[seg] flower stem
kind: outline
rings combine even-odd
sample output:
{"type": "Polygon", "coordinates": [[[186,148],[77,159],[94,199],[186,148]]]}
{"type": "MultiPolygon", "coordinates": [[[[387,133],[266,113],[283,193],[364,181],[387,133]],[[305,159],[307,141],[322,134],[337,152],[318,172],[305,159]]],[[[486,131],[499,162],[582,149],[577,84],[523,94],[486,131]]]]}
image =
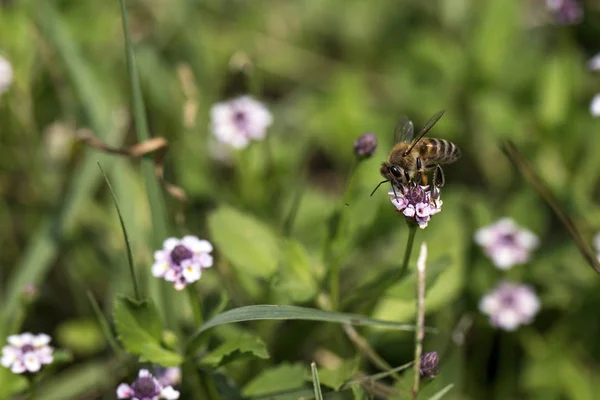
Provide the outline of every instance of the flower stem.
{"type": "Polygon", "coordinates": [[[409,224],[409,234],[406,246],[403,262],[399,273],[399,277],[403,276],[407,270],[414,242],[415,235],[417,230],[417,224],[409,224]]]}
{"type": "Polygon", "coordinates": [[[198,328],[202,326],[203,322],[203,317],[202,312],[199,301],[197,292],[194,289],[194,285],[189,285],[186,289],[193,314],[195,323],[198,328]]]}
{"type": "Polygon", "coordinates": [[[421,368],[421,360],[424,335],[425,303],[426,268],[427,248],[424,242],[421,246],[419,257],[417,264],[417,286],[416,290],[417,306],[416,324],[417,326],[415,337],[415,358],[414,362],[415,366],[413,390],[412,392],[413,398],[416,400],[419,392],[421,368]]]}

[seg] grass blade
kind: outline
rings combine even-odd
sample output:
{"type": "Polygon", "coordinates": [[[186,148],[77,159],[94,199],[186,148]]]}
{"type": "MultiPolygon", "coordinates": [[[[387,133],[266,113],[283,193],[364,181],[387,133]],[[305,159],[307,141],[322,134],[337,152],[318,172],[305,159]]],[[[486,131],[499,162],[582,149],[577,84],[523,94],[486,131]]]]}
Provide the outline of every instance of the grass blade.
{"type": "Polygon", "coordinates": [[[454,386],[454,384],[450,384],[446,386],[438,392],[429,398],[429,400],[439,400],[443,398],[454,386]]]}
{"type": "MultiPolygon", "coordinates": [[[[20,293],[23,286],[28,283],[36,284],[43,281],[49,268],[59,252],[59,242],[64,231],[73,224],[99,182],[100,176],[96,164],[98,160],[108,167],[113,163],[110,157],[93,151],[87,151],[65,193],[59,211],[45,219],[32,237],[22,257],[6,285],[7,290],[2,303],[3,321],[1,332],[6,327],[17,306],[20,293]]],[[[84,61],[75,45],[74,41],[64,23],[50,2],[38,2],[31,10],[37,26],[46,40],[55,50],[65,68],[92,128],[101,140],[110,144],[118,144],[121,140],[124,132],[113,128],[112,108],[107,96],[105,87],[100,85],[89,64],[84,61]]]]}
{"type": "Polygon", "coordinates": [[[128,262],[130,270],[133,287],[136,300],[140,301],[141,299],[133,260],[133,256],[130,242],[125,225],[118,203],[115,193],[111,185],[109,180],[101,166],[98,162],[98,167],[99,167],[110,190],[113,200],[115,207],[117,211],[125,242],[127,251],[128,262]]]}
{"type": "Polygon", "coordinates": [[[116,355],[120,356],[123,352],[120,347],[118,343],[113,335],[109,324],[106,318],[102,312],[97,302],[92,293],[88,289],[87,295],[97,320],[104,335],[111,348],[116,355]]]}
{"type": "Polygon", "coordinates": [[[315,362],[311,362],[311,367],[313,382],[314,391],[316,400],[323,400],[323,396],[321,391],[317,368],[315,362]]]}
{"type": "MultiPolygon", "coordinates": [[[[213,318],[200,327],[192,336],[188,345],[188,352],[193,351],[200,341],[202,333],[211,328],[219,325],[237,322],[264,320],[295,320],[316,321],[355,325],[387,327],[399,330],[414,331],[416,326],[389,321],[385,321],[373,319],[356,314],[334,312],[296,306],[278,305],[254,305],[231,309],[213,318]]],[[[436,330],[429,328],[424,328],[431,332],[436,332],[436,330]]]]}
{"type": "MultiPolygon", "coordinates": [[[[130,32],[125,0],[119,0],[121,9],[123,33],[125,42],[125,52],[129,76],[136,135],[140,143],[150,138],[145,109],[135,58],[130,32]]],[[[155,166],[153,160],[145,158],[141,160],[141,168],[145,183],[150,208],[153,231],[153,248],[159,248],[168,234],[169,229],[165,201],[160,183],[155,173],[155,166]]],[[[150,294],[169,327],[174,327],[174,313],[165,310],[176,310],[176,308],[167,306],[172,296],[170,291],[166,291],[164,286],[160,287],[154,279],[150,285],[150,294]]]]}

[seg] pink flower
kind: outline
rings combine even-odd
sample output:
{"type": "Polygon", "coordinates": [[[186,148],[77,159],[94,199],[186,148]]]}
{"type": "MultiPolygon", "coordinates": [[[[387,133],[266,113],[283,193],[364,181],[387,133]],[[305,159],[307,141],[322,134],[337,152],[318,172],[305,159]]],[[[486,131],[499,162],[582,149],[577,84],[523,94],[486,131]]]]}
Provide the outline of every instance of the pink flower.
{"type": "Polygon", "coordinates": [[[272,124],[272,116],[268,109],[260,102],[249,96],[243,96],[224,102],[215,104],[211,110],[211,124],[212,130],[217,140],[230,146],[237,149],[245,148],[249,144],[251,140],[262,140],[266,135],[267,128],[272,124]]]}
{"type": "Polygon", "coordinates": [[[491,325],[509,331],[513,331],[521,325],[531,323],[534,317],[540,309],[540,302],[533,289],[526,285],[519,285],[505,282],[501,282],[494,290],[483,297],[479,304],[480,311],[489,316],[491,325]]]}
{"type": "Polygon", "coordinates": [[[130,385],[123,383],[119,385],[116,392],[118,399],[149,400],[156,400],[161,399],[174,400],[179,399],[180,393],[171,386],[162,386],[157,379],[152,376],[149,371],[145,369],[141,369],[136,380],[130,385]]]}
{"type": "Polygon", "coordinates": [[[417,223],[422,230],[427,226],[431,216],[440,212],[443,203],[440,198],[440,190],[436,187],[430,190],[430,186],[421,186],[411,182],[410,183],[389,191],[388,194],[392,203],[396,208],[400,212],[410,221],[417,223]]]}
{"type": "Polygon", "coordinates": [[[188,235],[181,239],[173,238],[166,239],[163,244],[163,249],[155,252],[154,257],[155,261],[152,267],[152,273],[155,277],[159,277],[174,283],[175,290],[182,290],[189,284],[199,280],[203,269],[211,267],[213,263],[213,259],[210,254],[213,249],[212,245],[208,241],[200,239],[194,236],[188,235]]]}
{"type": "Polygon", "coordinates": [[[19,374],[27,372],[33,373],[39,371],[43,365],[52,363],[53,359],[53,349],[48,345],[51,340],[50,336],[43,334],[34,335],[28,332],[17,335],[12,335],[7,338],[9,345],[3,347],[2,352],[1,365],[7,368],[10,368],[13,373],[19,374]]]}
{"type": "Polygon", "coordinates": [[[539,246],[539,240],[531,231],[521,228],[510,218],[502,218],[492,225],[479,229],[475,234],[475,242],[482,246],[486,255],[491,258],[492,262],[499,268],[505,270],[512,268],[515,265],[527,263],[530,258],[530,253],[539,246]]]}

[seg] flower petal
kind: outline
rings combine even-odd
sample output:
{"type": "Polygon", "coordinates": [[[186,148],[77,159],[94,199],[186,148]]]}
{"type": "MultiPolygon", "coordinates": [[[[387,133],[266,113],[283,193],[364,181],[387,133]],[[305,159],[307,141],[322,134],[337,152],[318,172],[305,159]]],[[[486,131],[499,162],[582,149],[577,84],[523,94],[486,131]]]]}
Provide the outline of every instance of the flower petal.
{"type": "Polygon", "coordinates": [[[179,399],[180,393],[180,392],[175,390],[172,386],[167,386],[162,389],[160,395],[163,398],[169,400],[174,400],[179,399]]]}
{"type": "Polygon", "coordinates": [[[169,252],[178,245],[180,244],[180,240],[176,238],[167,238],[163,243],[163,249],[167,252],[169,252]]]}
{"type": "Polygon", "coordinates": [[[152,275],[156,277],[161,277],[165,276],[165,275],[170,268],[170,264],[164,261],[158,261],[153,264],[152,269],[152,275]]]}
{"type": "Polygon", "coordinates": [[[34,347],[41,347],[47,345],[51,340],[50,336],[46,334],[42,333],[37,335],[33,338],[33,343],[34,347]]]}
{"type": "Polygon", "coordinates": [[[117,388],[116,394],[117,394],[118,399],[125,399],[129,398],[135,394],[134,390],[127,384],[125,383],[121,383],[117,388]]]}

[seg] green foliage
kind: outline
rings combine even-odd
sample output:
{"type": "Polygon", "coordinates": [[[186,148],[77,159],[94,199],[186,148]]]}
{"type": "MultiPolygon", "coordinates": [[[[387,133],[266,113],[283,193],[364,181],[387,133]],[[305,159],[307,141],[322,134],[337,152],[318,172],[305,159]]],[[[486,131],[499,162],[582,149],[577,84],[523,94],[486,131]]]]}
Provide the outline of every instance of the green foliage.
{"type": "Polygon", "coordinates": [[[440,376],[423,382],[419,398],[539,398],[592,399],[600,390],[600,323],[593,318],[600,303],[598,276],[588,267],[555,215],[506,158],[497,144],[510,138],[527,157],[589,242],[600,227],[600,168],[598,123],[589,113],[590,99],[600,91],[600,75],[585,64],[598,49],[600,13],[593,1],[583,1],[585,17],[581,24],[557,26],[542,1],[494,0],[385,1],[319,0],[264,2],[182,1],[0,1],[0,55],[11,62],[15,78],[9,90],[0,94],[0,340],[20,331],[51,334],[55,361],[43,369],[33,382],[0,367],[0,399],[30,397],[49,399],[113,398],[119,382],[132,382],[140,368],[184,366],[180,398],[383,398],[399,387],[411,391],[417,251],[413,250],[406,274],[399,276],[408,230],[403,218],[390,203],[384,185],[370,197],[380,178],[379,169],[392,145],[394,123],[404,113],[419,127],[436,111],[447,110],[429,136],[451,140],[462,149],[462,159],[444,168],[443,210],[416,234],[415,249],[424,241],[428,247],[424,351],[438,351],[442,360],[440,376]],[[242,150],[218,149],[210,127],[212,105],[248,92],[265,104],[274,117],[266,138],[242,150]],[[185,294],[151,275],[153,256],[166,238],[195,235],[214,244],[214,263],[185,294]],[[542,307],[530,325],[508,333],[493,328],[479,310],[479,300],[503,279],[533,285],[542,307]],[[528,263],[501,272],[473,241],[476,230],[506,216],[535,233],[541,241],[528,263]],[[153,155],[134,160],[88,148],[76,138],[87,131],[109,146],[131,145],[159,136],[170,142],[164,161],[164,179],[186,190],[185,204],[169,196],[157,177],[153,155]],[[366,131],[375,132],[379,143],[375,156],[354,165],[353,140],[366,131]],[[358,325],[360,337],[350,338],[342,325],[358,325]],[[35,296],[23,291],[35,284],[35,296]],[[320,366],[309,373],[309,360],[320,366]]]}
{"type": "Polygon", "coordinates": [[[162,347],[161,343],[163,327],[160,316],[156,308],[150,300],[138,301],[124,296],[120,296],[114,301],[113,316],[118,337],[125,348],[129,353],[141,356],[144,359],[163,366],[177,366],[181,364],[182,360],[178,354],[162,347]]]}

